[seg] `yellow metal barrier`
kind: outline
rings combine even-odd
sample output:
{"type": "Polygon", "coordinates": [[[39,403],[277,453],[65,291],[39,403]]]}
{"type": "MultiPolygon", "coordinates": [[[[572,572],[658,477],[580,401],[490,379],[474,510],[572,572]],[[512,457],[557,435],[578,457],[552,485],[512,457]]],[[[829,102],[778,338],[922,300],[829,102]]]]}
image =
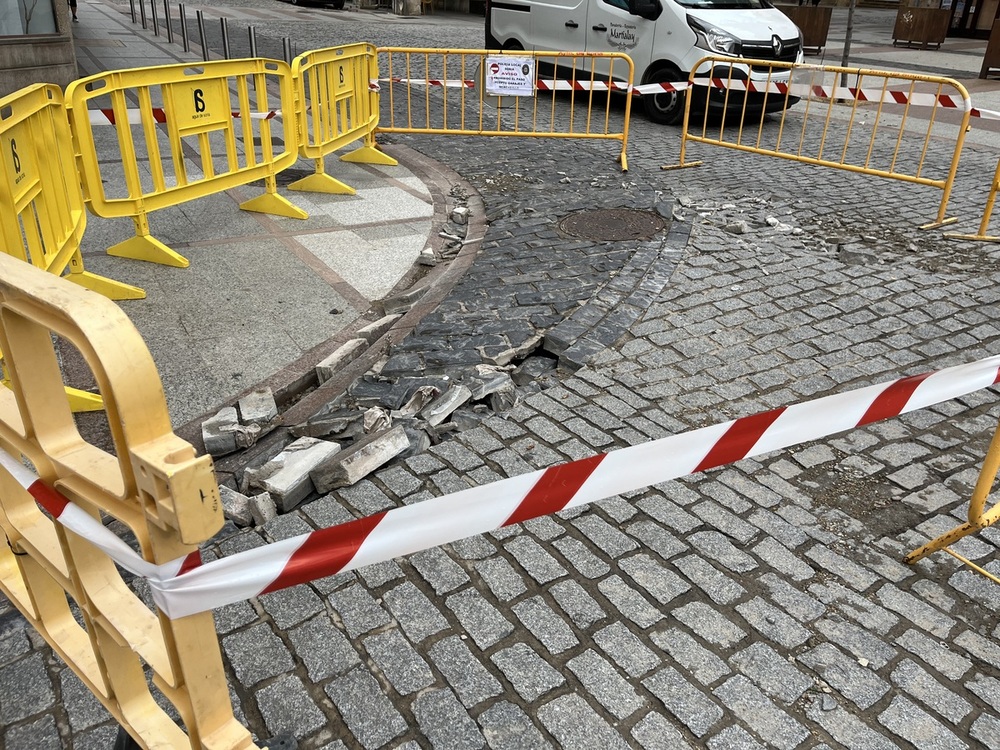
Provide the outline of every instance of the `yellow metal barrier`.
{"type": "Polygon", "coordinates": [[[137,330],[114,304],[11,257],[0,255],[0,342],[11,370],[12,390],[0,389],[0,446],[7,455],[28,460],[40,479],[26,486],[5,464],[0,470],[0,525],[8,543],[0,545],[0,588],[110,712],[143,747],[236,750],[254,747],[248,731],[234,719],[212,616],[208,613],[172,620],[149,610],[124,582],[113,561],[88,539],[73,534],[40,510],[35,501],[39,482],[60,492],[96,519],[108,514],[128,527],[146,560],[160,565],[191,553],[223,525],[221,503],[210,457],[197,458],[192,447],[172,433],[157,369],[137,330]],[[114,456],[83,440],[61,393],[63,384],[52,336],[64,339],[79,350],[95,375],[105,400],[114,456]],[[178,711],[184,726],[178,726],[154,698],[153,687],[178,711]]]}
{"type": "Polygon", "coordinates": [[[95,214],[104,217],[132,217],[137,235],[107,250],[113,255],[187,268],[188,260],[150,235],[147,213],[263,179],[266,193],[240,204],[242,209],[304,219],[306,214],[277,193],[275,174],[297,162],[298,150],[291,69],[284,61],[248,59],[172,65],[108,72],[72,82],[66,93],[86,201],[95,214]],[[103,118],[115,123],[116,144],[107,143],[107,125],[94,125],[103,118]],[[275,116],[284,112],[282,128],[274,128],[275,116]],[[98,146],[97,127],[102,135],[98,146]]]}
{"type": "Polygon", "coordinates": [[[378,124],[379,114],[377,87],[370,83],[377,78],[377,60],[375,47],[364,42],[308,52],[296,58],[291,65],[297,100],[297,120],[300,156],[314,161],[315,173],[289,185],[289,189],[337,194],[356,194],[354,189],[325,173],[324,157],[359,139],[364,139],[364,145],[341,157],[345,161],[395,166],[398,162],[375,148],[373,132],[378,124]]]}
{"type": "Polygon", "coordinates": [[[376,132],[603,139],[621,142],[618,162],[627,171],[627,149],[631,96],[620,97],[625,116],[620,130],[612,124],[612,100],[609,91],[631,92],[634,68],[629,56],[619,53],[552,52],[379,48],[381,102],[387,109],[376,132]],[[498,88],[487,92],[491,79],[498,88]],[[578,113],[578,106],[586,107],[583,114],[578,113]]]}
{"type": "Polygon", "coordinates": [[[913,564],[937,551],[944,551],[979,573],[1000,585],[1000,578],[950,549],[949,545],[953,544],[968,535],[989,527],[1000,521],[1000,503],[996,503],[990,508],[986,509],[986,503],[1000,470],[1000,423],[993,436],[970,502],[967,522],[940,536],[907,555],[903,560],[909,564],[913,564]]]}
{"type": "Polygon", "coordinates": [[[697,64],[688,77],[692,95],[687,96],[679,164],[662,167],[666,169],[696,165],[685,161],[688,142],[720,146],[938,188],[943,192],[935,220],[921,228],[933,228],[953,223],[957,219],[945,217],[971,113],[971,101],[965,88],[953,79],[896,72],[826,66],[802,65],[760,60],[739,61],[751,67],[754,80],[747,82],[741,68],[733,66],[731,57],[705,57],[697,64]],[[947,143],[954,144],[936,174],[928,156],[940,154],[947,143]],[[775,111],[771,120],[760,115],[763,110],[775,111]],[[693,117],[692,102],[697,102],[701,111],[693,117]]]}

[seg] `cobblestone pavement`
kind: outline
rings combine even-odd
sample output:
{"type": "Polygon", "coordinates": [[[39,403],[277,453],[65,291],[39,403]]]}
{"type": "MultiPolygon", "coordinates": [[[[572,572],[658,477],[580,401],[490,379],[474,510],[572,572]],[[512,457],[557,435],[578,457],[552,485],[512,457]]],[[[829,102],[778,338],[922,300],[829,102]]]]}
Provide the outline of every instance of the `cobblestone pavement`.
{"type": "MultiPolygon", "coordinates": [[[[1000,746],[1000,589],[941,554],[907,568],[902,554],[961,521],[997,416],[992,389],[899,418],[784,451],[220,609],[216,620],[239,717],[261,737],[292,732],[302,748],[799,748],[987,748],[1000,746]]],[[[627,175],[617,173],[608,144],[392,137],[449,165],[481,193],[491,225],[474,266],[387,362],[433,371],[428,353],[475,351],[483,332],[549,332],[545,347],[566,348],[559,383],[527,397],[514,409],[254,530],[227,531],[205,555],[228,554],[450,491],[814,397],[979,358],[997,352],[998,251],[986,244],[951,242],[915,227],[934,216],[939,195],[933,190],[745,154],[702,150],[698,169],[663,172],[658,166],[677,160],[677,133],[635,119],[627,175]],[[556,221],[581,208],[657,208],[673,225],[653,242],[595,247],[558,231],[556,221]]],[[[6,748],[108,747],[114,732],[106,714],[13,613],[0,618],[0,719],[6,748]]],[[[952,211],[977,223],[997,153],[980,145],[964,155],[952,211]]],[[[957,552],[1000,574],[995,528],[954,545],[957,552]]],[[[420,44],[393,23],[385,44],[420,44]]]]}

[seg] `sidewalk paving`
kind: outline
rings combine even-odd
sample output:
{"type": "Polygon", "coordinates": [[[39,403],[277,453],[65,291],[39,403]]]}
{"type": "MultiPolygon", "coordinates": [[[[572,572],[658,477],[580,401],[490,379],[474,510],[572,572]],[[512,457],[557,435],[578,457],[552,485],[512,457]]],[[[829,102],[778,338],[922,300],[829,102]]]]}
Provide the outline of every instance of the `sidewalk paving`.
{"type": "MultiPolygon", "coordinates": [[[[960,520],[997,417],[992,389],[855,431],[220,609],[215,616],[239,717],[261,738],[291,732],[303,748],[748,748],[759,747],[988,748],[1000,746],[1000,590],[942,554],[906,568],[900,556],[960,520]]],[[[783,405],[994,354],[1000,337],[996,308],[1000,253],[984,243],[960,244],[915,228],[937,205],[927,190],[744,154],[712,155],[700,169],[660,172],[676,153],[676,133],[635,118],[628,175],[621,175],[601,144],[563,142],[531,147],[511,141],[396,136],[385,141],[405,172],[368,174],[422,200],[439,217],[455,184],[477,189],[488,226],[481,250],[382,363],[439,375],[446,353],[477,351],[477,335],[545,330],[544,353],[565,365],[556,385],[525,394],[517,407],[254,530],[229,527],[204,554],[227,554],[448,492],[783,405]],[[657,210],[672,225],[644,242],[594,243],[567,235],[558,222],[574,212],[603,209],[657,210]]],[[[0,737],[7,748],[109,747],[115,729],[106,714],[13,613],[0,615],[0,737]]],[[[235,212],[235,198],[223,196],[210,215],[234,215],[234,237],[274,242],[280,263],[319,268],[288,248],[326,234],[374,229],[386,208],[358,191],[371,221],[345,227],[329,212],[312,234],[235,212]]],[[[87,269],[154,288],[177,269],[153,268],[100,255],[113,230],[90,219],[87,269]]],[[[953,205],[968,222],[980,210],[998,152],[985,142],[968,151],[953,205]]],[[[864,59],[950,60],[930,53],[887,49],[880,29],[859,29],[864,59]]],[[[1000,534],[989,529],[955,548],[998,574],[1000,534]]],[[[246,243],[207,241],[186,248],[193,274],[246,243]]],[[[341,286],[303,274],[280,283],[299,305],[300,283],[348,299],[341,286]]],[[[189,243],[197,219],[162,214],[171,241],[189,243]]],[[[144,45],[145,61],[155,60],[163,41],[133,41],[123,27],[121,44],[144,45]]],[[[82,34],[87,32],[87,8],[117,24],[114,7],[96,3],[81,10],[82,34]]],[[[200,294],[242,270],[238,266],[205,278],[200,294]]],[[[171,388],[173,352],[163,349],[163,378],[171,388]]],[[[152,301],[121,304],[140,321],[152,301]]],[[[945,47],[967,77],[971,57],[945,47]]],[[[338,336],[328,325],[302,320],[318,336],[338,336]]],[[[355,319],[376,295],[358,294],[355,319]]],[[[298,8],[243,12],[297,16],[298,8]]]]}

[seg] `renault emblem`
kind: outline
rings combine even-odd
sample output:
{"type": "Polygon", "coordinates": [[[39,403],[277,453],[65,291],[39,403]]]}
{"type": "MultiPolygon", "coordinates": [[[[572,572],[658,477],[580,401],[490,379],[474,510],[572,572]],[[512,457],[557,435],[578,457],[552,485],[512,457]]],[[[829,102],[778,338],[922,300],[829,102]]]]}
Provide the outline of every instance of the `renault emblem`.
{"type": "Polygon", "coordinates": [[[783,46],[781,39],[777,35],[773,35],[771,42],[773,51],[775,56],[778,57],[782,54],[783,46]]]}

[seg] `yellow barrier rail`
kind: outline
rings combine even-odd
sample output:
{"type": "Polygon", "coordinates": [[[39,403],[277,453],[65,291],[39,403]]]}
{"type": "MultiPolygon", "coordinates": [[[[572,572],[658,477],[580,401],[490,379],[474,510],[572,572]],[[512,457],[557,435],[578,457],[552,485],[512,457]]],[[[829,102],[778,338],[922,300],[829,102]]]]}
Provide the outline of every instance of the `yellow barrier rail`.
{"type": "Polygon", "coordinates": [[[172,432],[156,366],[137,331],[115,304],[11,257],[0,254],[0,342],[11,370],[11,391],[0,389],[0,448],[15,460],[0,467],[0,526],[6,539],[0,545],[0,588],[141,747],[237,750],[254,747],[250,733],[234,718],[213,620],[210,612],[173,620],[151,611],[126,585],[112,560],[89,539],[73,534],[40,510],[32,493],[40,483],[55,488],[93,517],[112,516],[128,528],[146,560],[160,565],[193,552],[223,525],[221,503],[210,457],[196,457],[193,448],[172,432]],[[83,440],[65,401],[54,336],[76,347],[90,367],[105,400],[114,455],[83,440]],[[12,472],[18,458],[29,461],[40,479],[27,485],[12,472]],[[184,727],[178,726],[154,696],[154,689],[176,708],[184,727]]]}
{"type": "Polygon", "coordinates": [[[618,141],[621,145],[618,160],[623,170],[627,170],[627,143],[630,118],[631,96],[620,97],[625,117],[619,130],[613,123],[611,90],[627,93],[632,89],[634,65],[624,53],[458,50],[383,47],[378,49],[381,104],[386,108],[376,132],[597,139],[618,141]]]}
{"type": "Polygon", "coordinates": [[[297,102],[297,120],[300,156],[314,161],[315,173],[289,185],[289,189],[336,194],[355,194],[355,189],[325,173],[324,157],[359,139],[364,139],[364,145],[340,157],[344,161],[395,166],[398,162],[375,148],[373,133],[379,122],[378,88],[370,83],[377,78],[377,59],[375,47],[366,42],[306,52],[293,60],[292,70],[297,102]]]}
{"type": "Polygon", "coordinates": [[[161,66],[108,72],[75,81],[67,88],[66,95],[86,202],[94,213],[105,218],[132,217],[137,235],[107,250],[112,255],[187,268],[188,260],[150,235],[147,213],[263,179],[266,192],[239,205],[243,209],[302,219],[308,215],[277,193],[275,174],[297,162],[298,150],[291,68],[281,60],[247,59],[161,66]],[[102,137],[98,139],[94,124],[102,120],[115,122],[116,143],[104,136],[108,125],[97,125],[102,137]],[[274,127],[276,114],[284,112],[281,128],[274,127]]]}
{"type": "Polygon", "coordinates": [[[1000,423],[998,423],[989,447],[970,502],[967,518],[967,522],[936,538],[912,552],[904,558],[904,563],[913,564],[935,552],[942,551],[951,555],[967,566],[996,583],[1000,584],[1000,578],[950,549],[950,546],[965,537],[989,527],[1000,521],[1000,503],[995,503],[987,510],[986,503],[1000,470],[1000,423]]]}
{"type": "Polygon", "coordinates": [[[745,72],[726,57],[705,57],[693,68],[688,80],[692,95],[687,96],[679,162],[663,169],[692,166],[700,162],[686,162],[687,143],[714,145],[937,188],[943,192],[934,221],[920,227],[926,230],[955,222],[946,213],[971,113],[971,102],[967,90],[954,79],[897,72],[827,66],[801,65],[761,60],[742,61],[754,72],[748,83],[745,72]],[[954,143],[946,160],[936,159],[948,142],[954,143]],[[762,111],[774,112],[770,118],[761,116],[762,111]],[[700,112],[694,117],[692,106],[698,106],[700,112]]]}

